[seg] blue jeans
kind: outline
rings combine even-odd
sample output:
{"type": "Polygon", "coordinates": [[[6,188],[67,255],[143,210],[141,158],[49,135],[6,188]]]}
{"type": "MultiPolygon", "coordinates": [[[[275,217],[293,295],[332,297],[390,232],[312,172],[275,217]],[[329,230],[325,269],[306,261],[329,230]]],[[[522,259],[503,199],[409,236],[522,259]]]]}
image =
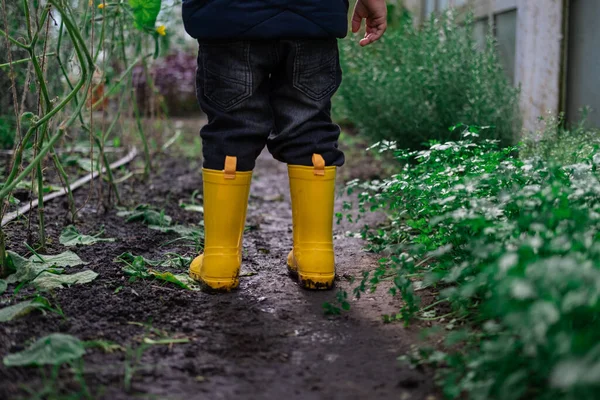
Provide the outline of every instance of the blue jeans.
{"type": "Polygon", "coordinates": [[[340,129],[331,119],[331,99],[341,83],[342,74],[339,62],[337,39],[309,40],[219,41],[200,41],[197,76],[197,96],[201,107],[208,117],[208,124],[201,129],[205,169],[223,170],[226,156],[237,156],[237,170],[248,171],[254,169],[256,159],[266,146],[274,158],[287,164],[312,166],[312,154],[320,154],[328,166],[341,166],[344,162],[344,154],[337,148],[340,129]]]}

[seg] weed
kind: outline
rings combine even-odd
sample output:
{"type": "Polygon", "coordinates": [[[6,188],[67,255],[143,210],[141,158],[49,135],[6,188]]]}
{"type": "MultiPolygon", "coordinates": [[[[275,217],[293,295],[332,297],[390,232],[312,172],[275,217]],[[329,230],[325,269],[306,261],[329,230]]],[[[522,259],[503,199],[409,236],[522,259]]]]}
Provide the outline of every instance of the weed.
{"type": "Polygon", "coordinates": [[[123,272],[130,277],[130,282],[140,279],[153,279],[173,284],[181,288],[191,290],[198,290],[197,286],[187,275],[181,274],[175,275],[169,272],[161,272],[149,267],[181,265],[189,266],[191,259],[186,259],[182,263],[183,258],[181,256],[171,257],[163,261],[154,261],[146,259],[141,256],[135,256],[130,253],[123,253],[115,261],[127,264],[123,268],[123,272]]]}
{"type": "Polygon", "coordinates": [[[132,381],[136,372],[144,368],[141,361],[144,353],[152,347],[158,345],[168,345],[189,343],[189,338],[170,338],[167,332],[154,327],[149,323],[129,322],[129,324],[143,327],[145,331],[141,339],[141,343],[136,347],[128,346],[126,350],[126,356],[124,366],[125,373],[124,376],[124,386],[126,391],[130,391],[132,381]]]}
{"type": "Polygon", "coordinates": [[[588,128],[586,119],[588,110],[584,110],[582,118],[579,123],[567,129],[563,113],[557,117],[551,115],[540,119],[543,124],[543,129],[536,132],[531,132],[525,135],[523,139],[523,143],[520,147],[519,152],[522,159],[529,159],[537,157],[563,165],[573,164],[590,157],[597,152],[600,147],[600,131],[597,129],[588,128]]]}
{"type": "Polygon", "coordinates": [[[158,211],[145,204],[136,206],[133,211],[119,211],[118,216],[126,217],[126,222],[131,222],[140,221],[150,226],[163,227],[167,227],[171,225],[172,219],[169,215],[165,215],[164,210],[158,211]]]}

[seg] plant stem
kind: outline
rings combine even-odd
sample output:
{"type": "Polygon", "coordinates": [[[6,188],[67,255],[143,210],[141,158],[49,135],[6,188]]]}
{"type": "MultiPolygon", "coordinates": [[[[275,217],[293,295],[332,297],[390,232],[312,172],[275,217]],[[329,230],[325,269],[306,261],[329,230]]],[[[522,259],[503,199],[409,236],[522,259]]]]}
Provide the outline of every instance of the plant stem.
{"type": "Polygon", "coordinates": [[[151,167],[151,159],[147,139],[144,131],[140,113],[139,108],[137,103],[138,99],[135,88],[132,88],[132,94],[133,100],[132,102],[139,134],[143,144],[145,160],[144,175],[144,179],[148,179],[151,167]]]}
{"type": "Polygon", "coordinates": [[[6,250],[5,235],[3,230],[0,226],[0,278],[4,278],[8,275],[9,271],[8,270],[6,250]]]}
{"type": "MultiPolygon", "coordinates": [[[[14,61],[13,60],[12,65],[16,65],[30,62],[31,60],[31,58],[24,58],[26,59],[22,59],[14,61]]],[[[11,64],[11,63],[3,63],[5,64],[0,64],[0,69],[3,68],[9,67],[11,64]]],[[[52,52],[45,55],[48,57],[56,55],[56,53],[52,52]]],[[[45,57],[42,55],[36,57],[40,58],[45,57]]]]}

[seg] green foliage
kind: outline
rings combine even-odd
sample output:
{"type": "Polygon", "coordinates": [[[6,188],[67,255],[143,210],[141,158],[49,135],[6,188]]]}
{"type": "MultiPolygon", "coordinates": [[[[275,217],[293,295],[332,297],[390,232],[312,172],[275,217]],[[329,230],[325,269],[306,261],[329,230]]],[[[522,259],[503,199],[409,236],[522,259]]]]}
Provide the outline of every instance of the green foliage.
{"type": "Polygon", "coordinates": [[[103,230],[97,234],[92,236],[88,235],[84,235],[79,232],[74,226],[67,226],[61,233],[59,240],[62,245],[69,247],[78,246],[92,245],[101,242],[113,242],[116,240],[113,238],[98,238],[103,234],[103,230]]]}
{"type": "Polygon", "coordinates": [[[188,267],[190,260],[180,258],[170,258],[166,261],[154,261],[146,259],[141,256],[136,256],[130,253],[124,253],[118,257],[116,261],[124,263],[123,272],[130,277],[130,282],[140,279],[149,279],[157,280],[173,284],[181,288],[191,290],[199,290],[199,288],[186,274],[174,274],[170,272],[158,271],[148,267],[155,267],[163,265],[174,265],[175,261],[188,267]]]}
{"type": "MultiPolygon", "coordinates": [[[[158,211],[147,205],[139,205],[132,211],[122,211],[117,214],[126,218],[127,222],[140,221],[148,225],[148,228],[162,232],[176,234],[178,238],[167,243],[169,244],[178,241],[183,241],[192,242],[191,246],[198,252],[202,246],[204,238],[204,230],[200,227],[191,227],[172,224],[172,218],[165,214],[163,210],[158,211]]],[[[189,210],[200,211],[199,206],[194,206],[189,210]]]]}
{"type": "Polygon", "coordinates": [[[40,290],[52,290],[79,284],[90,283],[98,277],[97,273],[91,270],[86,270],[71,274],[59,274],[43,271],[32,283],[40,290]]]}
{"type": "Polygon", "coordinates": [[[59,333],[55,333],[40,339],[25,350],[21,352],[8,355],[3,359],[4,365],[9,367],[24,366],[59,365],[79,359],[85,354],[85,350],[84,343],[74,336],[59,333]]]}
{"type": "Polygon", "coordinates": [[[342,310],[346,311],[350,310],[351,306],[348,300],[348,296],[347,292],[343,290],[339,290],[336,294],[336,304],[339,304],[339,307],[328,302],[323,303],[322,305],[325,315],[340,315],[342,312],[342,310]]]}
{"type": "Polygon", "coordinates": [[[382,143],[384,151],[393,151],[404,167],[401,173],[383,181],[351,185],[350,191],[360,190],[359,201],[361,210],[386,208],[392,223],[376,231],[364,230],[374,250],[386,250],[390,256],[382,259],[380,268],[373,274],[366,274],[356,290],[356,294],[375,288],[384,276],[391,276],[394,284],[390,293],[402,297],[404,306],[395,319],[438,319],[435,308],[421,309],[416,289],[436,287],[442,301],[449,303],[452,312],[443,319],[454,319],[453,326],[460,321],[467,321],[476,328],[466,339],[459,351],[422,353],[421,361],[435,364],[440,368],[438,377],[448,398],[459,398],[466,393],[470,399],[593,399],[597,397],[600,365],[600,203],[600,154],[591,154],[573,164],[563,166],[537,158],[524,160],[516,157],[517,148],[499,148],[497,142],[478,139],[479,128],[462,126],[463,140],[432,145],[426,150],[413,152],[395,149],[395,143],[382,143]]]}
{"type": "Polygon", "coordinates": [[[161,9],[161,0],[128,0],[129,4],[131,7],[134,16],[134,20],[136,28],[141,29],[150,29],[154,27],[159,14],[161,9]]]}
{"type": "Polygon", "coordinates": [[[569,129],[566,128],[566,123],[562,114],[558,117],[550,116],[541,120],[544,124],[544,128],[536,132],[531,132],[524,137],[522,146],[520,146],[520,154],[522,158],[527,158],[540,157],[563,165],[576,163],[583,159],[587,158],[595,154],[600,146],[600,130],[587,127],[587,111],[584,111],[583,116],[580,122],[569,129]]]}
{"type": "Polygon", "coordinates": [[[494,126],[483,133],[487,139],[501,139],[503,144],[513,144],[520,129],[520,120],[518,110],[518,89],[513,88],[501,68],[495,49],[495,42],[490,38],[484,51],[477,51],[470,21],[464,26],[454,21],[454,15],[450,12],[427,21],[422,27],[414,27],[411,21],[406,18],[388,31],[380,42],[367,48],[360,48],[353,38],[341,42],[341,60],[344,71],[344,81],[334,102],[334,112],[338,118],[357,126],[362,133],[376,140],[395,140],[404,148],[419,148],[431,140],[445,141],[459,139],[458,133],[446,129],[460,122],[481,126],[494,126]]]}
{"type": "Polygon", "coordinates": [[[134,211],[122,211],[118,213],[119,216],[126,217],[126,222],[131,222],[140,221],[150,226],[165,227],[169,226],[172,222],[172,218],[164,213],[164,211],[158,211],[145,204],[144,204],[135,207],[134,211]]]}
{"type": "Polygon", "coordinates": [[[52,308],[50,302],[45,298],[41,296],[38,296],[33,299],[20,302],[11,306],[0,309],[0,322],[6,322],[26,315],[33,311],[38,310],[43,312],[47,311],[54,312],[60,315],[63,315],[61,310],[59,309],[52,308]]]}
{"type": "Polygon", "coordinates": [[[14,252],[8,251],[8,256],[10,259],[10,264],[14,267],[14,272],[5,280],[9,283],[18,283],[34,281],[42,272],[58,273],[62,273],[65,267],[72,267],[86,264],[74,252],[67,251],[57,255],[41,255],[36,253],[27,259],[14,252]]]}
{"type": "Polygon", "coordinates": [[[0,295],[2,295],[6,290],[8,286],[8,283],[4,280],[0,279],[0,295]]]}
{"type": "Polygon", "coordinates": [[[61,288],[72,285],[88,283],[97,278],[98,274],[90,270],[86,270],[71,274],[65,274],[65,267],[72,267],[86,264],[76,254],[69,251],[56,255],[41,255],[36,253],[27,259],[14,252],[8,251],[7,256],[12,271],[6,279],[5,283],[23,285],[30,284],[40,290],[48,291],[61,288]]]}
{"type": "Polygon", "coordinates": [[[14,116],[0,115],[0,149],[12,149],[14,145],[15,129],[14,116]]]}

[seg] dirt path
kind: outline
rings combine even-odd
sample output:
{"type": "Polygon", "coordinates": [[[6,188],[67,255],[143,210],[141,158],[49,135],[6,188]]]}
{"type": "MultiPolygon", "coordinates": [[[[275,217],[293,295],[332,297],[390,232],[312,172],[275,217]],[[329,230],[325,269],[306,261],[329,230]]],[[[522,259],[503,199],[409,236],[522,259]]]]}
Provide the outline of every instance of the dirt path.
{"type": "MultiPolygon", "coordinates": [[[[351,311],[338,317],[324,317],[322,303],[334,301],[335,292],[307,292],[299,289],[287,274],[284,261],[291,244],[291,215],[285,166],[275,162],[267,155],[259,160],[252,189],[248,224],[256,228],[245,235],[243,275],[240,290],[227,295],[212,295],[188,291],[147,281],[129,282],[113,259],[125,251],[155,259],[168,252],[191,254],[190,249],[176,244],[164,245],[174,236],[154,231],[139,223],[126,223],[112,211],[99,214],[91,204],[83,210],[78,228],[85,233],[97,232],[101,225],[105,226],[106,236],[118,238],[117,242],[79,248],[75,251],[101,276],[93,283],[59,290],[54,299],[65,312],[67,320],[55,315],[32,314],[13,322],[0,324],[0,356],[20,350],[34,339],[53,332],[69,333],[85,340],[110,340],[130,350],[107,353],[97,349],[89,350],[84,359],[85,381],[94,398],[115,399],[143,398],[174,399],[435,399],[431,376],[399,366],[396,360],[414,341],[416,330],[381,323],[380,314],[397,308],[386,299],[365,298],[352,304],[351,311]],[[167,346],[152,346],[140,354],[140,363],[134,363],[142,338],[154,334],[190,338],[190,343],[167,346]],[[129,391],[125,391],[127,363],[137,366],[129,391]]],[[[160,167],[149,184],[136,183],[125,187],[123,195],[134,204],[147,203],[165,210],[178,224],[197,224],[200,215],[178,208],[178,199],[188,199],[201,185],[199,167],[179,158],[159,159],[160,167]]],[[[357,276],[376,265],[377,256],[363,253],[361,240],[345,237],[346,226],[337,226],[335,234],[339,276],[357,276]]],[[[21,398],[23,385],[38,391],[43,385],[41,370],[0,367],[0,399],[21,398]]],[[[51,253],[64,251],[57,238],[64,226],[65,204],[59,201],[48,208],[49,237],[53,239],[51,253]]],[[[8,232],[14,250],[24,254],[25,227],[20,223],[12,226],[8,232]]],[[[56,384],[64,394],[78,390],[70,372],[63,370],[56,384]]],[[[87,193],[78,193],[78,201],[82,203],[87,193]]],[[[337,286],[347,287],[343,278],[337,286]]],[[[6,301],[10,295],[4,294],[0,301],[6,301]]],[[[20,297],[33,293],[29,288],[20,297]]]]}

